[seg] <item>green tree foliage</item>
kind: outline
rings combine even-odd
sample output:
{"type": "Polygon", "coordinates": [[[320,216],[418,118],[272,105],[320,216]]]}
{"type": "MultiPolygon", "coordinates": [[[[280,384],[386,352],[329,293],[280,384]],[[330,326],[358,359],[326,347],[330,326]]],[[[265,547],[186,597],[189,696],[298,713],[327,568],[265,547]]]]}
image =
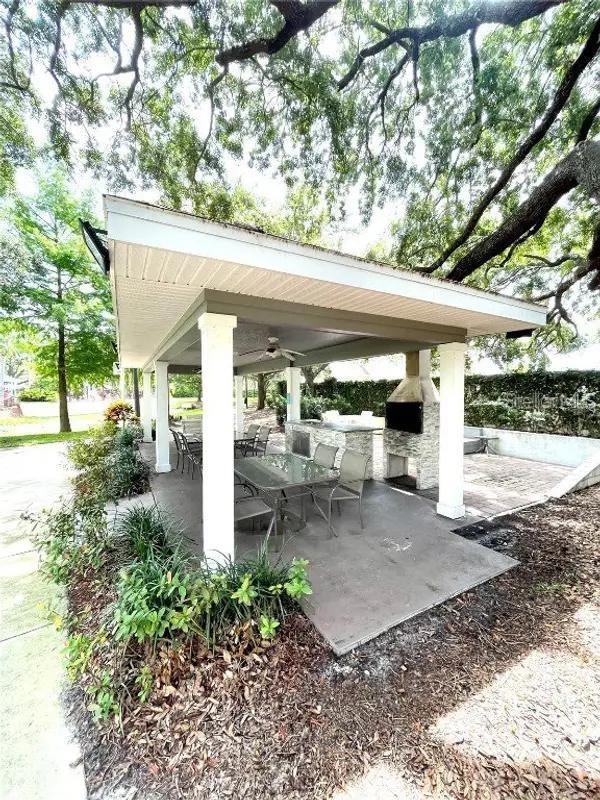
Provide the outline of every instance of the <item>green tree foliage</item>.
{"type": "Polygon", "coordinates": [[[64,173],[55,169],[39,177],[37,195],[32,198],[15,196],[6,211],[7,230],[0,245],[0,317],[29,334],[37,375],[54,380],[59,399],[61,432],[70,430],[66,393],[80,390],[84,382],[100,384],[110,376],[113,357],[112,341],[114,336],[108,282],[86,250],[79,232],[79,217],[92,218],[91,209],[87,201],[74,198],[70,195],[64,173]]]}
{"type": "Polygon", "coordinates": [[[315,233],[305,214],[315,209],[309,191],[325,205],[327,217],[343,215],[350,196],[358,198],[365,221],[385,207],[395,215],[391,244],[379,248],[379,254],[393,264],[495,289],[510,289],[526,297],[551,300],[552,321],[570,324],[573,311],[597,312],[597,299],[590,304],[584,287],[600,289],[600,231],[597,207],[600,184],[599,102],[597,81],[600,40],[600,0],[445,0],[332,0],[282,3],[271,0],[214,0],[210,3],[113,4],[6,1],[2,17],[7,35],[0,55],[1,89],[7,108],[39,115],[57,154],[67,159],[77,154],[91,170],[105,171],[116,188],[138,183],[160,187],[165,202],[212,216],[274,229],[248,197],[222,186],[239,161],[261,171],[274,170],[292,189],[307,184],[281,232],[314,242],[315,233]],[[46,69],[55,84],[53,96],[39,77],[46,69]]]}
{"type": "Polygon", "coordinates": [[[171,375],[169,379],[170,392],[172,397],[179,398],[194,398],[201,399],[202,393],[202,386],[201,375],[197,374],[179,374],[171,375]]]}

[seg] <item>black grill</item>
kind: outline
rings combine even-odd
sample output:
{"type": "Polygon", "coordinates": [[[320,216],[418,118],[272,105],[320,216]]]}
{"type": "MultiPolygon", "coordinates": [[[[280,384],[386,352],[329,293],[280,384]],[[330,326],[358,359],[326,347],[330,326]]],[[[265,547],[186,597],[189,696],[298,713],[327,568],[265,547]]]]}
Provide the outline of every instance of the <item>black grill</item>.
{"type": "Polygon", "coordinates": [[[423,431],[423,402],[391,402],[387,401],[386,406],[385,418],[387,428],[403,432],[421,434],[423,431]]]}

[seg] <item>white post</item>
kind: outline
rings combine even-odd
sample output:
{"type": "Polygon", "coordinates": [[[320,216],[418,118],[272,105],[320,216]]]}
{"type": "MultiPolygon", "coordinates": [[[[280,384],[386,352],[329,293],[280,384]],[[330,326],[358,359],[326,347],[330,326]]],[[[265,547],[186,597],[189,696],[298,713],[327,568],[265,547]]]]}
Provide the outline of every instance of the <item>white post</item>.
{"type": "Polygon", "coordinates": [[[153,404],[151,376],[151,372],[143,372],[142,400],[141,403],[141,421],[143,429],[143,441],[147,443],[152,442],[152,420],[153,404]]]}
{"type": "Polygon", "coordinates": [[[171,471],[170,460],[170,449],[169,412],[168,362],[155,361],[156,400],[156,441],[155,445],[156,459],[155,472],[167,472],[171,471]]]}
{"type": "Polygon", "coordinates": [[[439,501],[437,505],[437,514],[454,519],[464,516],[465,510],[463,497],[464,427],[464,372],[466,343],[450,343],[440,345],[440,424],[439,455],[439,501]]]}
{"type": "Polygon", "coordinates": [[[121,400],[125,400],[126,398],[125,370],[125,368],[120,364],[119,373],[119,396],[121,400]]]}
{"type": "Polygon", "coordinates": [[[235,408],[235,427],[237,431],[244,431],[244,413],[245,409],[244,400],[244,377],[240,375],[234,375],[234,382],[235,408]]]}
{"type": "Polygon", "coordinates": [[[287,421],[294,421],[300,420],[301,416],[300,391],[300,382],[301,368],[292,366],[286,368],[287,396],[287,421]]]}
{"type": "Polygon", "coordinates": [[[203,511],[203,546],[205,556],[220,563],[234,558],[234,423],[231,407],[233,387],[233,331],[237,323],[236,316],[206,312],[199,317],[198,323],[201,335],[203,402],[203,474],[202,489],[203,511]]]}

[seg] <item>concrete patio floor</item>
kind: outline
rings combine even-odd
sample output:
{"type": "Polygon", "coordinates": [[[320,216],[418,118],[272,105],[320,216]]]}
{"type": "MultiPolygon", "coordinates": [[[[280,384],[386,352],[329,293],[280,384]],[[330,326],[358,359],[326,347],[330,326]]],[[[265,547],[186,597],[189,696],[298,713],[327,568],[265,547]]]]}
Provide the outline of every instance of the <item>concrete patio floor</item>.
{"type": "MultiPolygon", "coordinates": [[[[451,533],[458,527],[456,522],[436,515],[434,501],[372,480],[365,490],[365,530],[361,531],[356,508],[344,508],[341,516],[334,519],[339,536],[331,538],[325,521],[311,510],[306,528],[296,534],[286,534],[281,544],[271,539],[272,546],[281,546],[281,553],[286,560],[295,557],[308,559],[313,592],[303,605],[305,611],[338,656],[346,652],[423,611],[496,576],[514,565],[516,561],[451,533]]],[[[155,500],[170,510],[174,518],[180,522],[194,549],[200,551],[202,543],[201,502],[201,481],[173,471],[152,476],[152,489],[155,500]]],[[[256,551],[263,539],[263,535],[238,532],[236,536],[236,553],[244,556],[256,551]]],[[[461,524],[473,523],[474,517],[461,520],[461,524]]]]}

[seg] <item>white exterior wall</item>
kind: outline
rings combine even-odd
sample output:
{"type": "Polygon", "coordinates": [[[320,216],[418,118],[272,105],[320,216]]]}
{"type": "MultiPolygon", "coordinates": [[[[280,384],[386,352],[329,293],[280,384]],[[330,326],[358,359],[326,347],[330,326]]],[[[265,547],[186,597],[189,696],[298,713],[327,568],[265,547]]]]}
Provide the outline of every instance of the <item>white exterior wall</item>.
{"type": "Polygon", "coordinates": [[[203,313],[197,321],[201,332],[203,404],[203,431],[202,450],[203,458],[202,481],[203,516],[203,544],[205,557],[219,563],[234,558],[234,475],[233,471],[234,451],[234,420],[232,412],[233,378],[233,331],[237,323],[236,316],[209,313],[203,313]]]}
{"type": "Polygon", "coordinates": [[[521,458],[548,463],[572,467],[576,467],[584,461],[600,451],[600,439],[552,434],[517,431],[484,427],[464,426],[465,437],[470,438],[486,437],[494,440],[489,443],[489,452],[499,455],[521,458]]]}

